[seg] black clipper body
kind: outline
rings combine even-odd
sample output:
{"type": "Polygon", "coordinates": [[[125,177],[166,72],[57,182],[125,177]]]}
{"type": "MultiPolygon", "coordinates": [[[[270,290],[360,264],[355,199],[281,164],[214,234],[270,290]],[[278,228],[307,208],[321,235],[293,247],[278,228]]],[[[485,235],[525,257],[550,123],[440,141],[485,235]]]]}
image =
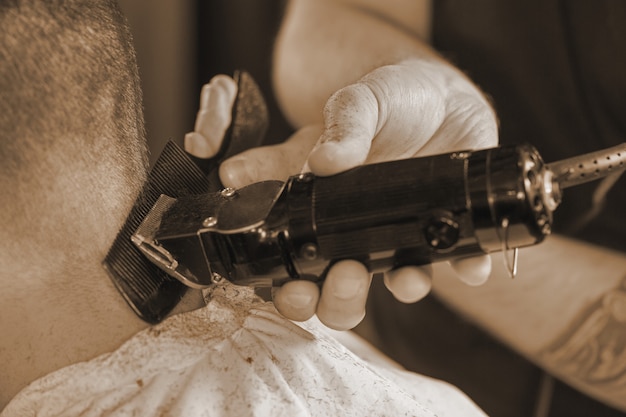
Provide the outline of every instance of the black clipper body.
{"type": "Polygon", "coordinates": [[[329,262],[344,259],[356,259],[365,263],[373,271],[382,271],[407,265],[421,265],[455,257],[502,251],[511,274],[515,274],[517,248],[538,244],[550,233],[553,213],[560,201],[561,188],[604,176],[624,168],[626,157],[626,143],[617,147],[550,165],[545,164],[536,149],[528,145],[459,152],[361,166],[335,176],[321,177],[305,174],[292,177],[285,183],[274,181],[257,183],[239,190],[225,189],[218,193],[174,199],[163,195],[133,236],[133,240],[143,253],[164,271],[192,287],[201,288],[224,279],[240,285],[276,286],[292,279],[321,279],[329,262]],[[613,162],[599,170],[597,160],[613,162]]]}

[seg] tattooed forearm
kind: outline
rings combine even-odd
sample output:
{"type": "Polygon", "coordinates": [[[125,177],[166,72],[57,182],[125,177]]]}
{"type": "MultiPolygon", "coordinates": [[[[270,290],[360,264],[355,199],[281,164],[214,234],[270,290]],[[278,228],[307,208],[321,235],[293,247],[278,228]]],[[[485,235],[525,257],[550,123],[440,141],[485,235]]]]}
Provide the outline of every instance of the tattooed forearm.
{"type": "Polygon", "coordinates": [[[540,360],[549,367],[556,370],[566,380],[580,384],[587,385],[597,392],[602,392],[614,399],[619,404],[623,403],[626,408],[626,276],[619,286],[591,304],[567,327],[566,331],[541,353],[540,360]]]}

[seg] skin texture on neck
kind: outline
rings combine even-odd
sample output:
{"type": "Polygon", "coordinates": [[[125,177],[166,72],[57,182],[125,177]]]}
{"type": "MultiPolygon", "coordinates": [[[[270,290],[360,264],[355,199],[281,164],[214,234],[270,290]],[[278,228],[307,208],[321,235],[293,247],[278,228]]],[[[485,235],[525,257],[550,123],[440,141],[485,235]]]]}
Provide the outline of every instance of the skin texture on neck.
{"type": "MultiPolygon", "coordinates": [[[[0,213],[0,266],[0,281],[2,285],[0,296],[0,408],[1,410],[19,390],[37,378],[71,364],[88,360],[115,349],[133,335],[148,325],[137,317],[115,287],[103,266],[102,262],[132,206],[140,184],[138,178],[134,184],[122,180],[122,161],[112,158],[84,162],[68,151],[51,150],[52,162],[38,160],[40,182],[25,187],[26,196],[0,213]]],[[[173,313],[191,310],[203,304],[198,290],[189,292],[173,313]]]]}
{"type": "MultiPolygon", "coordinates": [[[[46,191],[22,199],[13,209],[0,212],[0,224],[5,225],[0,231],[0,281],[3,287],[0,296],[0,410],[22,388],[37,378],[71,364],[88,360],[115,349],[133,335],[148,325],[137,317],[115,287],[103,266],[102,262],[132,206],[140,184],[122,181],[121,162],[113,158],[85,164],[70,152],[54,150],[54,162],[38,161],[41,181],[26,188],[25,193],[35,194],[38,188],[46,191]]],[[[203,304],[199,292],[190,291],[173,313],[194,309],[203,304]]]]}
{"type": "Polygon", "coordinates": [[[86,269],[67,276],[48,276],[44,277],[14,276],[14,280],[29,280],[34,285],[7,285],[0,294],[0,327],[4,336],[0,339],[0,362],[3,368],[0,380],[0,409],[4,407],[17,392],[32,381],[48,373],[71,364],[87,360],[116,348],[135,333],[148,325],[135,316],[114,287],[104,270],[86,269]]]}
{"type": "Polygon", "coordinates": [[[140,87],[132,43],[122,15],[112,0],[68,0],[61,3],[31,0],[5,3],[0,9],[0,61],[4,62],[0,67],[0,186],[3,196],[0,218],[0,360],[0,409],[24,386],[40,376],[72,363],[90,359],[115,348],[137,331],[145,326],[125,304],[102,267],[101,262],[131,207],[145,178],[145,145],[140,87]]]}
{"type": "MultiPolygon", "coordinates": [[[[0,296],[0,360],[2,377],[0,381],[0,404],[2,408],[21,389],[35,379],[64,366],[89,359],[113,349],[146,325],[136,317],[116,290],[101,263],[132,205],[138,186],[119,180],[121,172],[112,158],[95,163],[89,158],[80,159],[88,152],[86,146],[84,152],[74,154],[70,151],[50,148],[46,157],[37,158],[38,179],[20,183],[14,187],[23,187],[22,197],[7,208],[13,214],[0,213],[0,224],[4,224],[0,246],[0,280],[3,286],[0,296]]],[[[71,138],[61,137],[56,141],[63,144],[71,138]]]]}

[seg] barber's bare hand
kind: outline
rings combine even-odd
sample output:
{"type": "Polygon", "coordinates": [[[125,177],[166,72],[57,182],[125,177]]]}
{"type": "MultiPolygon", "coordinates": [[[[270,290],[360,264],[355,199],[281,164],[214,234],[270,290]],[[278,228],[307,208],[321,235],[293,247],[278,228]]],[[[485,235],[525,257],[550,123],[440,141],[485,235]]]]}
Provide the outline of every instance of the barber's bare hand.
{"type": "Polygon", "coordinates": [[[184,146],[186,151],[199,158],[210,158],[216,155],[220,148],[226,131],[231,123],[232,108],[237,94],[238,86],[234,79],[226,75],[219,74],[212,78],[209,83],[203,86],[200,96],[200,105],[194,125],[194,131],[186,134],[184,140],[184,146]]]}
{"type": "Polygon", "coordinates": [[[333,265],[326,276],[322,287],[321,296],[317,284],[303,280],[291,281],[273,290],[273,297],[275,306],[281,313],[290,319],[300,321],[308,319],[315,314],[326,326],[339,330],[353,329],[365,316],[365,306],[372,276],[362,263],[352,260],[344,260],[333,265]]]}

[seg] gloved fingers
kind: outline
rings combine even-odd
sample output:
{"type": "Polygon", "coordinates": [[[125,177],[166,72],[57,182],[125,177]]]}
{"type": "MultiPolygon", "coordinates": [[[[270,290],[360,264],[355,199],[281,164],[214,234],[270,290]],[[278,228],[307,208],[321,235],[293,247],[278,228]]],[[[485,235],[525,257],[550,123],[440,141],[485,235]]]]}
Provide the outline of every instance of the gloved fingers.
{"type": "Polygon", "coordinates": [[[354,260],[344,260],[336,263],[329,270],[326,277],[317,309],[317,315],[321,322],[331,328],[338,330],[347,330],[353,328],[362,321],[365,315],[365,306],[371,281],[371,274],[363,264],[354,260]]]}
{"type": "Polygon", "coordinates": [[[276,308],[282,315],[291,320],[298,321],[304,321],[309,319],[315,314],[320,295],[319,288],[316,283],[305,280],[294,280],[286,283],[281,287],[273,288],[272,293],[273,301],[276,308]]]}
{"type": "Polygon", "coordinates": [[[492,258],[488,255],[482,255],[478,256],[468,257],[454,259],[448,262],[458,276],[460,280],[469,285],[476,286],[484,284],[487,280],[491,272],[492,264],[492,258]]]}
{"type": "Polygon", "coordinates": [[[498,142],[498,125],[496,116],[492,108],[486,101],[482,101],[477,93],[472,94],[463,92],[454,94],[455,99],[447,101],[447,114],[445,119],[433,136],[419,151],[419,155],[429,155],[450,152],[460,150],[482,149],[497,146],[498,142]]]}
{"type": "Polygon", "coordinates": [[[317,144],[309,156],[307,161],[309,169],[316,175],[324,176],[338,173],[362,164],[367,158],[372,142],[378,130],[378,102],[371,89],[363,83],[356,83],[343,88],[332,95],[326,104],[324,111],[325,129],[317,144]]]}
{"type": "Polygon", "coordinates": [[[322,125],[311,125],[303,128],[294,133],[286,142],[280,144],[255,148],[229,158],[221,164],[219,171],[220,179],[225,187],[240,188],[256,182],[268,180],[286,180],[289,176],[298,174],[301,170],[311,149],[319,138],[322,131],[322,125]]]}
{"type": "Polygon", "coordinates": [[[187,152],[199,158],[209,158],[214,156],[218,152],[224,137],[226,131],[230,125],[232,120],[232,109],[237,93],[238,87],[236,82],[230,77],[226,75],[216,75],[208,83],[203,86],[200,97],[200,107],[196,117],[194,131],[187,134],[184,139],[184,147],[187,152]]]}
{"type": "Polygon", "coordinates": [[[431,291],[432,283],[433,270],[431,265],[425,265],[423,266],[407,266],[386,272],[384,276],[384,281],[385,285],[394,296],[398,300],[404,303],[413,303],[418,301],[425,297],[431,291]]]}

